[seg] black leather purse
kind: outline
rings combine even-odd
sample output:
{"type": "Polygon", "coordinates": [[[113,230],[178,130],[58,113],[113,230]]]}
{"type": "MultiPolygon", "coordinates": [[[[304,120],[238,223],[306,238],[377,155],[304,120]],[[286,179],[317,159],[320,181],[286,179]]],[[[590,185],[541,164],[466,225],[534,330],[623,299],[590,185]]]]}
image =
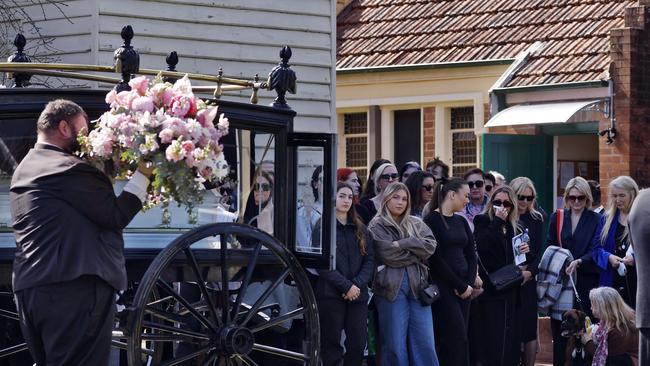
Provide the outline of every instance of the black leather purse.
{"type": "Polygon", "coordinates": [[[520,284],[523,280],[523,275],[521,269],[517,266],[513,264],[509,264],[500,268],[492,273],[488,273],[488,277],[490,282],[494,287],[498,291],[504,291],[513,287],[520,284]]]}
{"type": "Polygon", "coordinates": [[[428,285],[420,290],[418,293],[418,298],[423,306],[429,306],[431,305],[440,298],[440,290],[437,284],[433,283],[428,266],[423,265],[427,271],[427,275],[428,285]]]}

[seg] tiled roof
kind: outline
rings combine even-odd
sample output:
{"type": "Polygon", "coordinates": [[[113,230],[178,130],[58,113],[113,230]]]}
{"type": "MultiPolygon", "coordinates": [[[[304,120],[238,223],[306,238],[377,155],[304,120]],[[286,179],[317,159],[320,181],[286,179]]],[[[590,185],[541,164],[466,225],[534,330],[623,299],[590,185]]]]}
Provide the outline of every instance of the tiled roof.
{"type": "Polygon", "coordinates": [[[608,66],[609,30],[624,26],[624,8],[637,4],[635,0],[354,0],[337,17],[337,68],[359,68],[385,66],[428,64],[486,60],[512,59],[537,41],[543,42],[543,48],[532,55],[508,83],[508,87],[601,80],[608,66]]]}

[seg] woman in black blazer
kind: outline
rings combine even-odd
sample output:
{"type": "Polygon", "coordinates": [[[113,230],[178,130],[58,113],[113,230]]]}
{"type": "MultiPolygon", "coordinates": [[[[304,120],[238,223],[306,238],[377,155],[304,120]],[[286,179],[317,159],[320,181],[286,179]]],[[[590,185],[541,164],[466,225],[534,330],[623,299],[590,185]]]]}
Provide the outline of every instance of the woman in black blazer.
{"type": "MultiPolygon", "coordinates": [[[[549,232],[547,241],[548,245],[554,245],[563,247],[572,253],[574,260],[568,265],[566,271],[568,275],[576,271],[576,288],[585,312],[593,319],[589,297],[589,291],[599,286],[599,271],[593,260],[592,253],[592,244],[595,233],[600,220],[600,215],[590,210],[592,200],[591,191],[587,181],[580,177],[575,177],[569,181],[566,187],[564,196],[565,208],[562,212],[563,216],[563,222],[560,236],[558,238],[557,225],[557,219],[558,211],[551,214],[549,222],[549,232]]],[[[563,365],[567,338],[561,336],[561,321],[551,319],[554,350],[554,365],[563,365]]]]}
{"type": "MultiPolygon", "coordinates": [[[[485,280],[485,289],[478,306],[479,327],[483,337],[480,346],[478,357],[481,364],[486,365],[514,366],[519,364],[520,346],[517,323],[518,313],[517,307],[519,291],[519,285],[498,292],[489,282],[485,280]]],[[[488,275],[509,264],[514,264],[514,254],[512,248],[512,237],[518,233],[518,211],[516,207],[517,198],[513,190],[508,186],[502,186],[496,190],[487,203],[484,213],[475,216],[474,221],[475,228],[474,235],[480,262],[479,270],[480,276],[487,279],[488,275]]],[[[528,253],[529,249],[527,243],[519,249],[524,253],[528,253]]],[[[530,280],[530,273],[523,280],[530,280]]]]}

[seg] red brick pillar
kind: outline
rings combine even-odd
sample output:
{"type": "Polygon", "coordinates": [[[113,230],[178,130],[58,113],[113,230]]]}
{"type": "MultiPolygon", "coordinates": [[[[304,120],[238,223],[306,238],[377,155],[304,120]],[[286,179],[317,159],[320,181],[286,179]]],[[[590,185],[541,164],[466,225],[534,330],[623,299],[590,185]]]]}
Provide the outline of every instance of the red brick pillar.
{"type": "Polygon", "coordinates": [[[435,157],[435,107],[424,107],[423,110],[423,140],[424,152],[423,156],[424,158],[423,165],[424,165],[435,157]]]}
{"type": "MultiPolygon", "coordinates": [[[[650,19],[650,0],[639,0],[640,5],[627,8],[625,15],[625,27],[611,30],[610,35],[610,75],[614,83],[614,113],[616,120],[617,135],[613,143],[608,146],[604,137],[599,138],[600,182],[602,187],[606,187],[612,179],[620,175],[630,175],[642,187],[650,187],[650,27],[647,23],[650,19]]],[[[601,121],[600,130],[606,129],[609,124],[601,121]]]]}

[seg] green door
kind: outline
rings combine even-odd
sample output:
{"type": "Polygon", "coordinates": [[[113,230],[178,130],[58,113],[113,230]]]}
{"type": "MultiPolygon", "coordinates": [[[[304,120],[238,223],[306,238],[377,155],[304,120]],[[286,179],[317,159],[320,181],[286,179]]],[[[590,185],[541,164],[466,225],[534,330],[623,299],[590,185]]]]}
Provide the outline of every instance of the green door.
{"type": "Polygon", "coordinates": [[[546,135],[521,135],[483,134],[483,150],[482,169],[498,171],[505,176],[508,181],[519,176],[529,177],[534,183],[538,196],[538,204],[548,213],[553,211],[553,137],[546,135]]]}

